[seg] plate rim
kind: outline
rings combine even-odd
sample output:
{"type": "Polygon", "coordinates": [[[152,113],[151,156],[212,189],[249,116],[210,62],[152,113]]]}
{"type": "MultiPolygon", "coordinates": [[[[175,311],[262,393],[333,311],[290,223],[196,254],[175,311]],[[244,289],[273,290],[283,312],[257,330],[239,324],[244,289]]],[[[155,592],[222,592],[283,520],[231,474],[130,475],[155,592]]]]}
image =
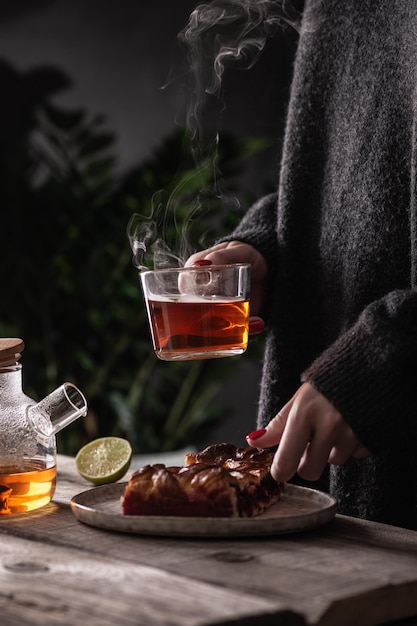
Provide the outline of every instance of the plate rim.
{"type": "Polygon", "coordinates": [[[312,488],[287,483],[285,496],[290,496],[291,492],[309,496],[321,502],[321,506],[311,511],[279,515],[269,515],[276,507],[279,513],[280,502],[276,503],[263,514],[248,518],[168,516],[146,516],[126,515],[97,509],[94,505],[106,502],[113,502],[121,497],[127,482],[119,482],[94,487],[80,492],[71,498],[70,505],[74,515],[80,522],[102,529],[141,535],[195,537],[222,537],[272,535],[286,534],[310,530],[331,521],[337,513],[337,500],[328,493],[312,488]],[[96,500],[91,504],[84,503],[91,495],[96,500]],[[103,493],[101,500],[96,497],[103,493]]]}

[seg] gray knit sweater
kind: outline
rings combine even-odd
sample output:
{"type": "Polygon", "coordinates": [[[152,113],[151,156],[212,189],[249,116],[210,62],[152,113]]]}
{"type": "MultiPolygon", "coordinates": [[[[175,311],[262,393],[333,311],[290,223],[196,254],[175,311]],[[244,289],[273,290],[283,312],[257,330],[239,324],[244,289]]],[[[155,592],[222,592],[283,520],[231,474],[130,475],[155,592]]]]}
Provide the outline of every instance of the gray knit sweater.
{"type": "Polygon", "coordinates": [[[277,192],[251,207],[230,239],[238,239],[253,245],[263,253],[270,267],[265,314],[268,325],[259,407],[259,426],[266,424],[304,381],[309,381],[334,404],[354,430],[361,442],[373,452],[370,458],[331,468],[329,490],[339,499],[339,512],[417,529],[417,211],[416,207],[417,119],[417,2],[413,0],[306,0],[295,64],[277,192]]]}

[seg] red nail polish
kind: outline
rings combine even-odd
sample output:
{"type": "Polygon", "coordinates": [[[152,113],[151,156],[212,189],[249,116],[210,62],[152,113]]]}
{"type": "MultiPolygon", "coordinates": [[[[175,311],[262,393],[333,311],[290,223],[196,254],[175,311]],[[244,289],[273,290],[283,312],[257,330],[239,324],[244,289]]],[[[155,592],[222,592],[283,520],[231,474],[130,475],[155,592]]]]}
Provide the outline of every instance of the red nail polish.
{"type": "Polygon", "coordinates": [[[207,259],[199,259],[193,263],[193,266],[205,266],[212,265],[212,261],[207,259]]]}
{"type": "Polygon", "coordinates": [[[265,428],[249,433],[246,437],[246,439],[256,440],[257,439],[263,436],[267,431],[265,428]]]}
{"type": "Polygon", "coordinates": [[[249,320],[249,334],[258,334],[264,331],[265,327],[265,325],[262,319],[252,319],[254,320],[249,320]]]}

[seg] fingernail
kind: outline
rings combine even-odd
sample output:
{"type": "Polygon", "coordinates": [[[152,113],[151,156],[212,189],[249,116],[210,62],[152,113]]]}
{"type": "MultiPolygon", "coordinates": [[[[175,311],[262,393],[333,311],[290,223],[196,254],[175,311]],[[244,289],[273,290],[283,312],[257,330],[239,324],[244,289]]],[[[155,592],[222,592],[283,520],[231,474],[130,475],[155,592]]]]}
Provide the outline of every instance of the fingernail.
{"type": "Polygon", "coordinates": [[[207,259],[199,259],[193,263],[193,266],[205,266],[212,265],[212,261],[207,259]]]}
{"type": "Polygon", "coordinates": [[[265,327],[264,321],[260,319],[255,319],[253,320],[249,320],[249,334],[256,334],[260,333],[264,331],[265,327]]]}
{"type": "Polygon", "coordinates": [[[246,437],[246,439],[256,440],[257,439],[263,436],[267,431],[265,428],[249,433],[246,437]]]}

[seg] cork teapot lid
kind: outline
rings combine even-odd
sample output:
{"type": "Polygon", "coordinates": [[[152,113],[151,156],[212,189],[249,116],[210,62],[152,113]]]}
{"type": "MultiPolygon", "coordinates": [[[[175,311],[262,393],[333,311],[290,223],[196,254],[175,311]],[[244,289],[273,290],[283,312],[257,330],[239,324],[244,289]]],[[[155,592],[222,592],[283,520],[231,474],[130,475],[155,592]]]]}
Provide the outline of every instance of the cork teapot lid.
{"type": "Polygon", "coordinates": [[[6,366],[13,365],[20,359],[20,354],[24,348],[24,343],[22,339],[18,338],[0,338],[0,367],[4,367],[6,366]]]}

